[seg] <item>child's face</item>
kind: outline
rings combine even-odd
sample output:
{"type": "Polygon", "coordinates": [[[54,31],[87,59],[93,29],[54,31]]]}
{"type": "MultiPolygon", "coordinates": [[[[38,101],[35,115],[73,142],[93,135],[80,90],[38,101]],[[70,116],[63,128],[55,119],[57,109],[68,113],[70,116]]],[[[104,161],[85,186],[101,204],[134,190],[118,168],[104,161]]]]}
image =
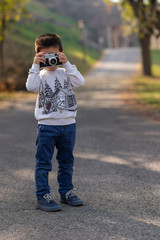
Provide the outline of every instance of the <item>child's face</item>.
{"type": "MultiPolygon", "coordinates": [[[[49,53],[53,53],[60,52],[59,47],[56,47],[52,46],[48,48],[44,48],[40,50],[40,52],[49,53]]],[[[55,66],[51,67],[46,67],[45,69],[49,71],[55,71],[53,70],[57,69],[58,66],[55,66]]]]}

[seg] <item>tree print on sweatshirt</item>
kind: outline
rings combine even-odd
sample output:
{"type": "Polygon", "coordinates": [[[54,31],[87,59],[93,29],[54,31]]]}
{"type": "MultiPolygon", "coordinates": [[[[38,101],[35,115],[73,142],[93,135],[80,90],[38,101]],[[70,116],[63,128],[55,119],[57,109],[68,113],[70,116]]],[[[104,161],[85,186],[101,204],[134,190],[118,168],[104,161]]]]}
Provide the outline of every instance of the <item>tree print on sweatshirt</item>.
{"type": "Polygon", "coordinates": [[[41,90],[39,94],[39,108],[43,108],[43,114],[48,114],[53,112],[57,112],[58,110],[63,111],[75,111],[77,110],[76,101],[73,91],[73,90],[68,88],[68,83],[65,79],[64,81],[64,85],[63,88],[57,77],[56,76],[54,87],[55,87],[55,91],[54,92],[47,82],[45,80],[44,86],[41,87],[41,90]]]}

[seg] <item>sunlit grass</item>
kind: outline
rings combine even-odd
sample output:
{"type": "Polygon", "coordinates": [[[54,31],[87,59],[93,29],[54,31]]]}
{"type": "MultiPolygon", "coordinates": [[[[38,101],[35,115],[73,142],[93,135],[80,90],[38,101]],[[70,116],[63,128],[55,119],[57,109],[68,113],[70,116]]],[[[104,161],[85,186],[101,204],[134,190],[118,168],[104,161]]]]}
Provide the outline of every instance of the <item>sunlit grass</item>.
{"type": "Polygon", "coordinates": [[[155,64],[160,65],[160,50],[153,49],[152,51],[151,49],[151,53],[152,63],[155,64]]]}
{"type": "MultiPolygon", "coordinates": [[[[10,85],[9,91],[13,91],[17,87],[20,82],[22,87],[25,91],[25,84],[29,68],[31,67],[33,60],[35,54],[34,45],[35,40],[38,36],[47,32],[56,33],[60,35],[63,45],[64,51],[68,59],[72,64],[76,65],[78,69],[83,75],[86,74],[93,65],[101,56],[101,52],[98,50],[90,48],[85,49],[80,41],[80,37],[81,33],[77,25],[77,22],[72,19],[59,15],[52,10],[47,8],[44,4],[34,1],[29,7],[31,14],[35,14],[36,11],[39,12],[39,18],[34,18],[26,22],[18,22],[14,24],[9,26],[4,46],[4,58],[5,68],[8,75],[6,76],[7,81],[10,85]],[[18,73],[23,72],[21,76],[18,73]],[[22,68],[22,71],[18,70],[22,68]]],[[[10,98],[14,98],[13,92],[9,93],[4,92],[4,90],[7,91],[8,87],[6,87],[3,83],[0,87],[0,91],[4,93],[0,93],[0,101],[5,100],[10,98]]]]}
{"type": "Polygon", "coordinates": [[[73,64],[75,64],[82,73],[82,74],[86,73],[93,64],[100,58],[101,52],[97,50],[90,48],[84,49],[79,40],[80,38],[80,31],[76,28],[72,28],[69,34],[67,28],[63,26],[57,26],[51,23],[45,22],[33,22],[25,25],[26,27],[21,23],[17,23],[13,29],[11,29],[8,35],[8,39],[12,39],[12,46],[13,40],[15,45],[17,45],[16,49],[13,51],[8,51],[8,46],[6,52],[6,58],[11,59],[14,51],[15,59],[16,58],[20,59],[28,64],[29,62],[32,63],[34,54],[34,42],[36,37],[46,32],[53,32],[59,34],[61,37],[65,54],[67,55],[69,61],[73,64]]]}
{"type": "Polygon", "coordinates": [[[34,0],[34,3],[32,0],[27,6],[28,9],[31,14],[31,16],[34,15],[33,19],[36,15],[36,17],[46,19],[48,23],[48,20],[50,20],[52,24],[56,21],[57,21],[64,24],[64,23],[71,24],[72,26],[77,24],[74,20],[65,16],[64,18],[64,16],[57,13],[52,9],[48,7],[45,8],[43,3],[42,3],[38,1],[34,0]]]}
{"type": "Polygon", "coordinates": [[[139,101],[145,104],[148,104],[157,109],[160,111],[160,50],[152,50],[152,60],[153,64],[152,66],[152,70],[154,77],[138,76],[135,80],[135,90],[139,101]]]}

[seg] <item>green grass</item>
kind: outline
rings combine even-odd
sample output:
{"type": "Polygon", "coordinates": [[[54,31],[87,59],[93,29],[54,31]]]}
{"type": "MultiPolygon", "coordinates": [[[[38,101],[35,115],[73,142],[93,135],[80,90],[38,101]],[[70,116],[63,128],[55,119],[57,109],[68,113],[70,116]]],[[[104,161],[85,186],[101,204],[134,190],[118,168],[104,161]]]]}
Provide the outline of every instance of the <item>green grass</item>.
{"type": "Polygon", "coordinates": [[[20,23],[22,22],[17,23],[13,26],[11,26],[8,32],[7,38],[9,44],[6,44],[6,48],[5,53],[6,58],[13,59],[17,58],[23,62],[27,65],[31,64],[33,60],[34,54],[34,42],[37,37],[38,36],[47,32],[50,32],[59,34],[62,40],[64,51],[72,64],[76,64],[79,69],[82,73],[86,73],[91,66],[100,58],[101,53],[94,49],[88,48],[85,55],[83,47],[80,43],[79,38],[80,40],[80,31],[77,26],[77,23],[73,20],[57,14],[49,9],[45,8],[43,4],[35,2],[34,3],[30,3],[29,8],[32,14],[38,11],[40,15],[39,17],[43,18],[43,21],[35,20],[33,17],[33,20],[25,23],[20,23]],[[16,49],[13,48],[16,44],[16,49]]]}
{"type": "MultiPolygon", "coordinates": [[[[46,32],[54,32],[60,35],[62,40],[64,51],[68,58],[71,63],[77,65],[77,66],[82,73],[86,73],[91,66],[100,58],[101,53],[95,49],[89,48],[86,50],[84,55],[84,50],[83,46],[79,43],[79,29],[74,28],[70,30],[68,34],[68,29],[62,26],[56,26],[51,23],[45,22],[40,23],[38,22],[32,22],[34,23],[26,24],[24,29],[24,24],[20,23],[17,23],[15,27],[10,32],[7,37],[12,40],[17,47],[14,51],[15,52],[17,48],[17,53],[13,54],[16,56],[26,63],[31,63],[33,59],[34,53],[34,42],[37,36],[42,34],[46,32]]],[[[11,58],[10,53],[14,53],[12,51],[8,51],[8,47],[7,46],[6,53],[7,58],[11,58]]]]}
{"type": "Polygon", "coordinates": [[[160,50],[159,50],[153,49],[155,50],[151,50],[151,55],[153,65],[154,64],[160,65],[160,50]]]}
{"type": "Polygon", "coordinates": [[[148,104],[160,111],[160,50],[151,50],[152,62],[152,70],[154,77],[138,76],[135,80],[135,90],[139,101],[145,104],[148,104]]]}
{"type": "MultiPolygon", "coordinates": [[[[31,1],[28,7],[31,17],[30,19],[12,24],[8,26],[4,47],[4,58],[6,78],[6,83],[7,89],[21,89],[21,86],[25,90],[25,82],[28,74],[28,70],[31,66],[35,54],[34,47],[34,43],[36,38],[40,35],[48,32],[55,33],[59,34],[61,38],[63,45],[64,51],[68,59],[71,63],[76,65],[79,71],[83,74],[87,73],[92,66],[101,56],[101,52],[91,48],[86,49],[84,54],[84,49],[80,41],[80,35],[81,33],[77,23],[74,19],[63,16],[46,7],[45,3],[36,2],[36,0],[33,2],[31,1]]],[[[4,90],[5,85],[1,84],[0,87],[0,91],[4,90]]]]}
{"type": "Polygon", "coordinates": [[[28,5],[27,7],[29,12],[30,12],[34,19],[36,17],[46,19],[44,20],[50,21],[54,24],[55,20],[56,21],[63,24],[64,26],[64,23],[72,26],[77,24],[73,19],[65,17],[53,11],[53,10],[44,6],[46,5],[36,1],[31,1],[28,5]]]}

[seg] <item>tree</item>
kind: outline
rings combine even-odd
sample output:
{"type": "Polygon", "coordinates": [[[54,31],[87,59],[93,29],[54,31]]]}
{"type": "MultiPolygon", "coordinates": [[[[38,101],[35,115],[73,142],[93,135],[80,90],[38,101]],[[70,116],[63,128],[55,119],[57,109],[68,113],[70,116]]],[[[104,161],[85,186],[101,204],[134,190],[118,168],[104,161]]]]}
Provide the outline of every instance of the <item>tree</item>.
{"type": "Polygon", "coordinates": [[[26,3],[30,0],[0,0],[0,62],[1,76],[2,80],[4,80],[3,71],[4,67],[3,60],[4,59],[3,55],[3,51],[5,38],[7,27],[9,23],[19,21],[23,15],[23,17],[28,17],[28,12],[26,8],[26,3]]]}
{"type": "Polygon", "coordinates": [[[144,75],[152,76],[151,65],[150,46],[151,40],[151,36],[154,35],[159,38],[160,34],[160,5],[158,0],[121,0],[120,3],[122,10],[122,15],[125,20],[130,23],[129,29],[136,31],[138,34],[140,45],[141,46],[142,58],[143,71],[144,75]]]}
{"type": "Polygon", "coordinates": [[[57,78],[56,76],[55,83],[55,90],[62,88],[62,86],[58,79],[57,78]]]}

